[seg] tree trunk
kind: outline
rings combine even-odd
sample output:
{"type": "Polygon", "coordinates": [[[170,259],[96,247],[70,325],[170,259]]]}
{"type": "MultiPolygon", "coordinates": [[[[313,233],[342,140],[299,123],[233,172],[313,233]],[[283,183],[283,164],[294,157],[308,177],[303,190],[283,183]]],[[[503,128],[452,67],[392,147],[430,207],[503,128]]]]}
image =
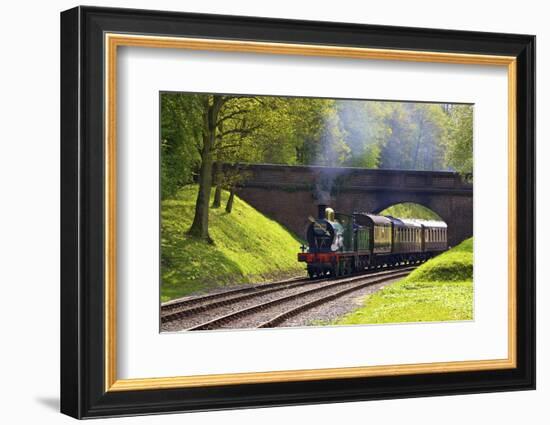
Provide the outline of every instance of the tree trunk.
{"type": "Polygon", "coordinates": [[[212,242],[212,240],[209,235],[209,205],[212,182],[213,151],[215,147],[217,122],[219,111],[223,103],[223,98],[220,96],[213,96],[212,104],[208,101],[203,112],[203,145],[201,151],[201,166],[199,176],[199,188],[195,208],[195,213],[193,222],[188,232],[189,235],[212,242]]]}
{"type": "Polygon", "coordinates": [[[212,154],[211,149],[212,141],[210,135],[205,135],[203,138],[203,148],[201,152],[201,166],[199,176],[199,188],[195,208],[194,220],[188,233],[192,236],[209,241],[211,241],[208,230],[209,208],[209,204],[212,182],[212,154]]]}
{"type": "Polygon", "coordinates": [[[220,160],[218,160],[215,165],[216,171],[215,176],[216,182],[216,186],[214,198],[212,205],[212,208],[220,208],[221,204],[221,198],[223,178],[222,173],[222,164],[220,160]]]}
{"type": "Polygon", "coordinates": [[[235,188],[233,187],[231,187],[229,197],[226,205],[226,209],[225,209],[227,213],[231,213],[232,211],[234,199],[235,192],[235,188]]]}

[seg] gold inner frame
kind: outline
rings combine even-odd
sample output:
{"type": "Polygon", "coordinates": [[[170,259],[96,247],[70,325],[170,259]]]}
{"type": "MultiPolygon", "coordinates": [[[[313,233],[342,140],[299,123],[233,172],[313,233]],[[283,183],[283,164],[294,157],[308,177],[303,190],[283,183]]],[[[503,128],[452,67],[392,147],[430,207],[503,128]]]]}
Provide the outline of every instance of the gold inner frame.
{"type": "Polygon", "coordinates": [[[314,45],[167,37],[105,33],[105,41],[105,230],[105,391],[122,391],[279,382],[417,374],[491,370],[515,368],[517,363],[516,350],[516,256],[517,252],[516,205],[516,82],[516,57],[382,49],[378,49],[314,45]],[[508,357],[504,359],[351,367],[244,373],[165,377],[161,378],[117,379],[116,366],[117,359],[116,290],[116,207],[116,152],[117,48],[120,46],[239,52],[384,60],[502,66],[507,68],[508,76],[508,303],[508,357]]]}

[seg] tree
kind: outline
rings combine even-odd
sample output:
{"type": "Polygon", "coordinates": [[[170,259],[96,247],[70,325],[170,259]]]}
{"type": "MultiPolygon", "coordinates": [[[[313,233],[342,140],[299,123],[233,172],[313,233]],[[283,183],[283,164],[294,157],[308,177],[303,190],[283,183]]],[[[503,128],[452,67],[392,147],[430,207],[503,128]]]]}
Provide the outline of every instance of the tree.
{"type": "Polygon", "coordinates": [[[216,182],[216,186],[212,208],[219,208],[221,205],[221,195],[222,189],[226,184],[226,180],[225,173],[222,166],[224,162],[236,162],[250,159],[246,153],[245,144],[250,141],[250,136],[261,126],[253,118],[254,116],[253,111],[261,108],[262,103],[257,97],[233,97],[226,102],[223,112],[219,118],[218,129],[218,138],[215,150],[216,158],[215,174],[216,182]]]}
{"type": "Polygon", "coordinates": [[[225,101],[224,96],[214,95],[208,95],[203,98],[202,113],[203,122],[202,131],[202,146],[200,150],[201,165],[199,175],[199,188],[195,208],[195,212],[193,222],[187,234],[212,242],[208,230],[208,224],[209,214],[208,207],[212,183],[212,157],[216,142],[219,112],[225,101]]]}
{"type": "Polygon", "coordinates": [[[226,188],[229,192],[229,196],[226,205],[225,209],[226,213],[231,213],[233,208],[235,194],[238,187],[242,182],[247,180],[250,176],[250,173],[246,171],[246,165],[239,164],[237,163],[227,169],[224,174],[224,179],[226,186],[226,188]]]}
{"type": "Polygon", "coordinates": [[[444,106],[439,104],[425,104],[419,103],[411,106],[411,118],[415,124],[415,133],[416,143],[411,165],[411,169],[431,171],[445,169],[444,159],[445,143],[448,128],[448,116],[445,111],[444,106]]]}
{"type": "Polygon", "coordinates": [[[161,195],[162,199],[173,197],[179,188],[193,181],[193,174],[196,170],[200,160],[196,146],[200,144],[202,129],[202,118],[199,107],[201,100],[199,95],[190,95],[179,93],[161,93],[161,166],[161,195]]]}
{"type": "Polygon", "coordinates": [[[405,169],[410,168],[409,161],[411,154],[413,134],[412,133],[413,129],[410,122],[407,109],[403,103],[393,103],[389,105],[389,110],[383,121],[388,130],[387,138],[382,142],[380,157],[380,168],[387,169],[405,169]]]}
{"type": "Polygon", "coordinates": [[[337,102],[337,108],[342,127],[345,129],[345,141],[350,150],[348,158],[344,164],[348,166],[367,168],[378,168],[380,160],[381,148],[391,132],[385,122],[387,116],[389,112],[388,102],[362,101],[347,100],[337,102]]]}
{"type": "Polygon", "coordinates": [[[335,167],[339,166],[346,162],[350,156],[350,149],[345,140],[346,133],[342,126],[336,109],[334,104],[327,104],[324,113],[324,127],[321,136],[321,149],[315,164],[335,167]]]}
{"type": "Polygon", "coordinates": [[[384,120],[388,128],[388,137],[382,144],[380,155],[380,168],[395,169],[427,170],[429,171],[446,169],[444,157],[445,147],[445,142],[447,138],[448,116],[445,111],[444,105],[436,104],[393,102],[389,104],[390,110],[384,120]]]}
{"type": "Polygon", "coordinates": [[[453,105],[449,111],[450,120],[446,154],[445,157],[446,164],[457,171],[464,174],[473,174],[473,106],[469,105],[453,105]]]}
{"type": "Polygon", "coordinates": [[[277,164],[312,164],[317,159],[320,148],[320,140],[325,118],[324,113],[324,106],[328,100],[321,99],[278,97],[263,97],[261,108],[257,108],[248,118],[259,125],[253,136],[253,140],[250,158],[254,157],[252,161],[277,164]]]}
{"type": "Polygon", "coordinates": [[[203,120],[202,131],[202,144],[200,148],[200,169],[198,179],[199,188],[195,208],[194,218],[188,234],[212,243],[208,230],[209,218],[209,204],[212,185],[213,159],[216,155],[219,159],[227,149],[237,146],[242,141],[243,136],[253,131],[254,127],[249,125],[245,117],[247,112],[246,106],[256,102],[255,98],[238,96],[207,95],[203,97],[202,108],[202,116],[203,120]]]}

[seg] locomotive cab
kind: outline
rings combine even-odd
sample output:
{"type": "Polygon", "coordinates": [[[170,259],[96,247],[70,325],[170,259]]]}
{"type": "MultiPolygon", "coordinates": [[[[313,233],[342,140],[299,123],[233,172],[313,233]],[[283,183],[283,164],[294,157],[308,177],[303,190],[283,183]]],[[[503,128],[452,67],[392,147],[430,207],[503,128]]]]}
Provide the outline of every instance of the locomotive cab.
{"type": "Polygon", "coordinates": [[[314,253],[327,252],[336,252],[342,249],[343,245],[343,240],[344,228],[335,218],[335,214],[333,208],[326,208],[323,214],[317,219],[310,218],[311,223],[307,226],[306,237],[309,247],[308,252],[314,253]]]}

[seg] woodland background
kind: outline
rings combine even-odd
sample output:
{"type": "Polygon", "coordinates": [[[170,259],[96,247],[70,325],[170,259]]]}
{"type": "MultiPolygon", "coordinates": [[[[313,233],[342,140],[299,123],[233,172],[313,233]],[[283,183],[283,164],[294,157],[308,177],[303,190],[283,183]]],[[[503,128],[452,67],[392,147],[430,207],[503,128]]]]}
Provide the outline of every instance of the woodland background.
{"type": "Polygon", "coordinates": [[[389,169],[426,170],[449,170],[471,175],[473,168],[473,105],[455,104],[327,99],[290,97],[199,94],[161,92],[161,192],[163,200],[173,198],[181,188],[192,183],[199,183],[194,218],[188,234],[209,241],[208,216],[211,188],[216,186],[212,208],[220,208],[223,188],[230,192],[225,211],[231,212],[235,190],[245,175],[234,168],[230,171],[222,171],[222,163],[269,163],[273,164],[338,166],[389,169]]]}

